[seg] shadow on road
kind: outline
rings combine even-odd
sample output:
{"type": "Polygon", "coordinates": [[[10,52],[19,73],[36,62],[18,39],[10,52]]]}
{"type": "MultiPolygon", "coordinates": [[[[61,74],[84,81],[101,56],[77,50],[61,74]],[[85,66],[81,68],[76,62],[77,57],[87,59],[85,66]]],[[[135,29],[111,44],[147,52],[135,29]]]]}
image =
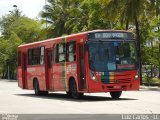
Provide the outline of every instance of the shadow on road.
{"type": "Polygon", "coordinates": [[[78,99],[73,99],[69,97],[65,94],[57,93],[49,93],[48,95],[42,96],[36,96],[33,94],[14,94],[18,96],[23,96],[36,98],[49,99],[63,100],[77,102],[86,102],[90,101],[89,102],[108,101],[117,101],[132,100],[136,100],[138,99],[128,98],[120,98],[116,100],[115,100],[110,97],[98,96],[94,96],[84,95],[82,98],[78,99]]]}

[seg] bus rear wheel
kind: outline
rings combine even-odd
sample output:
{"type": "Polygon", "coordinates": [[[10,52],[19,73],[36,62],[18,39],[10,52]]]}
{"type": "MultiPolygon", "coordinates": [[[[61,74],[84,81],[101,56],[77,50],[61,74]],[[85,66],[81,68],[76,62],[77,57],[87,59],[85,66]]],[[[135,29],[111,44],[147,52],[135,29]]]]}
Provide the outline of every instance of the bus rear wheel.
{"type": "Polygon", "coordinates": [[[34,84],[34,91],[36,96],[42,95],[41,94],[41,92],[39,88],[39,84],[38,80],[35,80],[33,86],[34,84]]]}
{"type": "Polygon", "coordinates": [[[112,91],[114,92],[110,92],[110,94],[112,98],[113,99],[117,99],[121,96],[122,92],[123,91],[112,91]]]}
{"type": "Polygon", "coordinates": [[[82,97],[83,95],[83,93],[79,93],[77,89],[77,86],[75,80],[72,80],[70,84],[70,86],[69,90],[70,90],[69,94],[72,98],[77,99],[82,97]]]}
{"type": "Polygon", "coordinates": [[[36,97],[37,96],[44,95],[48,95],[48,91],[40,91],[39,87],[39,83],[38,80],[35,80],[33,86],[34,84],[34,89],[36,97]]]}

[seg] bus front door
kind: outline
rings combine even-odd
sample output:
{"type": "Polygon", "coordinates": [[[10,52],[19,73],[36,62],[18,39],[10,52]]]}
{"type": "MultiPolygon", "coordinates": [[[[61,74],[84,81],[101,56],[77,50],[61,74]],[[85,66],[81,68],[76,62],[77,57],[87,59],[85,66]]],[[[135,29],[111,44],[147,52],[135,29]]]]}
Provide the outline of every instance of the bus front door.
{"type": "Polygon", "coordinates": [[[27,89],[27,60],[26,62],[27,58],[27,54],[26,53],[22,53],[22,79],[23,89],[27,89]]]}
{"type": "Polygon", "coordinates": [[[84,91],[82,90],[86,89],[86,85],[85,72],[85,58],[84,45],[83,44],[79,44],[79,62],[78,63],[80,67],[79,70],[79,86],[80,90],[84,91]]]}
{"type": "Polygon", "coordinates": [[[46,57],[45,64],[45,71],[46,85],[47,90],[49,90],[53,89],[52,84],[52,50],[50,49],[46,49],[46,55],[45,59],[46,57]]]}

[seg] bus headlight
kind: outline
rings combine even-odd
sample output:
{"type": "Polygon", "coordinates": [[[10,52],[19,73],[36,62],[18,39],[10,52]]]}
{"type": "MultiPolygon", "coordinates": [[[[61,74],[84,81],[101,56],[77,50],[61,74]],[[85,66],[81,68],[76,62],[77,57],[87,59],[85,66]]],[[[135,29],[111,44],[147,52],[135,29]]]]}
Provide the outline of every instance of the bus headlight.
{"type": "Polygon", "coordinates": [[[94,76],[93,75],[92,80],[96,80],[96,77],[94,76]]]}
{"type": "Polygon", "coordinates": [[[137,70],[137,72],[134,78],[134,80],[138,80],[139,76],[139,70],[137,70]]]}
{"type": "Polygon", "coordinates": [[[93,71],[90,71],[90,75],[92,79],[93,80],[97,82],[97,80],[96,76],[95,76],[93,71]]]}

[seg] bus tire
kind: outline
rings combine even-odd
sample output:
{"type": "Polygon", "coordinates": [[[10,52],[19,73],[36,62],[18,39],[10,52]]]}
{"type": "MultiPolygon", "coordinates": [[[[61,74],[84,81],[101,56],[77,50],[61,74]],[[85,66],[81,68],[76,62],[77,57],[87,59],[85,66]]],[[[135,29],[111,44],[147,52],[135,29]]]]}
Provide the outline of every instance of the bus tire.
{"type": "Polygon", "coordinates": [[[38,80],[35,80],[33,86],[34,84],[34,91],[36,96],[38,96],[42,95],[42,93],[39,88],[39,84],[38,80]]]}
{"type": "Polygon", "coordinates": [[[41,95],[47,96],[48,95],[48,91],[40,91],[41,93],[41,95]]]}
{"type": "Polygon", "coordinates": [[[71,93],[70,92],[66,92],[67,96],[67,97],[71,97],[71,93]]]}
{"type": "Polygon", "coordinates": [[[110,94],[112,98],[113,99],[117,99],[121,96],[122,92],[123,91],[112,91],[114,92],[110,92],[110,94]]]}
{"type": "Polygon", "coordinates": [[[70,84],[70,88],[69,86],[70,90],[69,88],[70,92],[69,92],[71,97],[75,99],[77,99],[83,96],[83,93],[79,93],[77,87],[75,80],[72,80],[70,84]]]}

